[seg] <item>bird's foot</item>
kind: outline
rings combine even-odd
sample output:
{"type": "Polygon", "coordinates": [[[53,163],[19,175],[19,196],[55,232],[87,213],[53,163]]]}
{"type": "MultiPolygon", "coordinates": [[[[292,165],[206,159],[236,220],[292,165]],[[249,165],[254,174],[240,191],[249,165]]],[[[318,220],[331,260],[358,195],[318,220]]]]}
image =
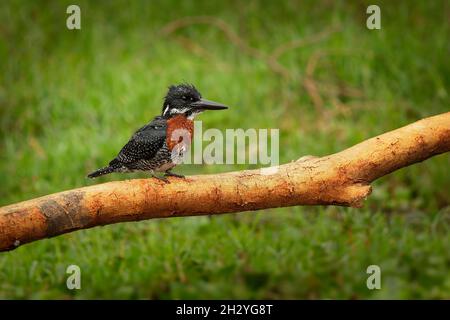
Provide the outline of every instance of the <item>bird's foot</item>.
{"type": "Polygon", "coordinates": [[[170,181],[164,176],[161,177],[156,175],[152,174],[152,177],[165,183],[170,183],[170,181]]]}
{"type": "Polygon", "coordinates": [[[185,178],[185,176],[180,174],[178,174],[168,171],[166,171],[165,174],[165,176],[171,176],[181,178],[185,178]]]}

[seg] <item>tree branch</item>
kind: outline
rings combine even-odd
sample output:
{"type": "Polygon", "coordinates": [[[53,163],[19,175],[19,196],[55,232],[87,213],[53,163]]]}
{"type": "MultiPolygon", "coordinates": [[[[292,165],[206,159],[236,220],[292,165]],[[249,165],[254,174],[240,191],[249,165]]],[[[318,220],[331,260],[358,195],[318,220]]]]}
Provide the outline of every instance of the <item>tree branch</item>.
{"type": "Polygon", "coordinates": [[[171,178],[169,185],[155,179],[139,179],[111,182],[62,192],[0,208],[0,251],[12,250],[22,244],[76,230],[126,221],[136,221],[145,219],[215,214],[300,205],[335,205],[360,207],[371,191],[370,183],[376,179],[403,167],[419,162],[438,154],[450,151],[450,112],[421,120],[412,124],[365,141],[336,154],[322,157],[304,157],[294,162],[279,166],[275,172],[268,174],[263,170],[251,170],[212,175],[191,176],[185,179],[171,178]]]}

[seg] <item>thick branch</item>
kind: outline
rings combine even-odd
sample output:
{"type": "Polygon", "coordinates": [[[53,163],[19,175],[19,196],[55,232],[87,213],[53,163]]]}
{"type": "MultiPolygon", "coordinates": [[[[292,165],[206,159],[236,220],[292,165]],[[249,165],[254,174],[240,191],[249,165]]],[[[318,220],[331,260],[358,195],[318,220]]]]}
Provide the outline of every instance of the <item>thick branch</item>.
{"type": "Polygon", "coordinates": [[[22,244],[80,229],[126,221],[134,221],[155,218],[215,214],[300,205],[336,205],[360,207],[371,191],[370,183],[376,179],[398,169],[424,160],[435,155],[450,151],[450,112],[424,119],[412,124],[365,141],[341,152],[320,158],[304,158],[278,167],[271,173],[264,170],[251,170],[212,175],[193,176],[185,179],[171,178],[171,183],[167,184],[154,179],[140,179],[111,182],[62,192],[0,208],[0,251],[11,250],[22,244]]]}

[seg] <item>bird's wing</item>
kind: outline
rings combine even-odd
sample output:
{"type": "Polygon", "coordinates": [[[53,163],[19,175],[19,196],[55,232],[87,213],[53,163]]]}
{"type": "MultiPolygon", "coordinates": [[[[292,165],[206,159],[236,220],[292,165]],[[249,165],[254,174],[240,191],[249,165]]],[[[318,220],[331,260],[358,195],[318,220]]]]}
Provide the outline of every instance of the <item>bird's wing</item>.
{"type": "Polygon", "coordinates": [[[156,153],[163,145],[166,138],[166,121],[160,117],[156,117],[155,119],[135,132],[134,134],[125,146],[121,150],[116,158],[111,162],[119,162],[122,164],[129,164],[144,159],[150,159],[154,157],[156,153]]]}

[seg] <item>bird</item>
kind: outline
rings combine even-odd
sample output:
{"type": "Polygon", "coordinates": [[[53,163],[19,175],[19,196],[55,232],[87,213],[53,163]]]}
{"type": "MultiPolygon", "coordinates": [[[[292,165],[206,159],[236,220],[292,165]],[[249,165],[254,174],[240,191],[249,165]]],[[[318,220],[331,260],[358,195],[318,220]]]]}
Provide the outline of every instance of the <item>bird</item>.
{"type": "Polygon", "coordinates": [[[163,105],[161,114],[136,131],[114,159],[110,161],[108,166],[99,169],[89,174],[87,178],[94,178],[111,173],[118,172],[149,171],[152,177],[168,182],[168,175],[184,179],[184,176],[171,171],[181,160],[192,139],[194,126],[193,121],[196,116],[207,110],[223,110],[229,108],[220,103],[204,99],[194,85],[183,83],[169,86],[163,105]],[[158,177],[155,172],[163,172],[164,176],[158,177]]]}

